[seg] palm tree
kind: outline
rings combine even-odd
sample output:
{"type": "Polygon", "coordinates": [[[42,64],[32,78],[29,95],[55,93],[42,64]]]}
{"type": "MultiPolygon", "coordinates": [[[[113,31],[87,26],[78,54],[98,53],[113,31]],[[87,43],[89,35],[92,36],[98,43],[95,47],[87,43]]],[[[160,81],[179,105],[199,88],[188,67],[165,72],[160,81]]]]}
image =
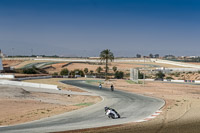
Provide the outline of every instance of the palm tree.
{"type": "Polygon", "coordinates": [[[109,60],[112,61],[114,60],[114,56],[112,52],[108,49],[104,49],[106,50],[101,51],[100,56],[101,61],[104,61],[105,59],[106,63],[105,66],[106,64],[105,69],[106,67],[105,76],[106,81],[107,80],[108,66],[108,62],[109,60]]]}

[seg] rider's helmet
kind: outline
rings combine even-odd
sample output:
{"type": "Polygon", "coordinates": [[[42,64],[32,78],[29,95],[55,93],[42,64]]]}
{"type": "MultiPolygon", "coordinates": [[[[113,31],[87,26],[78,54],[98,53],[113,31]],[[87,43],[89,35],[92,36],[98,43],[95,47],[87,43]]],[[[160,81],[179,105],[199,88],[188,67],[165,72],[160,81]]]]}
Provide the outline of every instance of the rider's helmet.
{"type": "Polygon", "coordinates": [[[105,109],[106,112],[109,108],[110,107],[108,107],[103,108],[105,109]]]}

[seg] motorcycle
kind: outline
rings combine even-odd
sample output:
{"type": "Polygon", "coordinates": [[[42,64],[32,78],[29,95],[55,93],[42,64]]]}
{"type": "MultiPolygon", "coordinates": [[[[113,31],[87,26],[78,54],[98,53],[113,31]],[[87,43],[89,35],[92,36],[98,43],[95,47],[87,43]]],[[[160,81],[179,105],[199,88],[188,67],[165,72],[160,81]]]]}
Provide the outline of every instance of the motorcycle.
{"type": "Polygon", "coordinates": [[[105,107],[105,113],[108,117],[109,118],[115,119],[120,118],[120,116],[118,112],[114,109],[107,107],[105,107]]]}

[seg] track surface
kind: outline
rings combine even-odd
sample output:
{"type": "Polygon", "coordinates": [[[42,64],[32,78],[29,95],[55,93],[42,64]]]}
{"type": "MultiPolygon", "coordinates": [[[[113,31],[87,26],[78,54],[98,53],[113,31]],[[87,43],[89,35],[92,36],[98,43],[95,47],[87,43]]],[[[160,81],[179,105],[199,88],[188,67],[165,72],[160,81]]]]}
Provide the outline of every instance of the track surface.
{"type": "Polygon", "coordinates": [[[164,101],[160,99],[153,98],[126,92],[116,90],[112,93],[109,88],[103,88],[101,90],[96,86],[83,83],[83,81],[62,81],[64,83],[80,87],[86,90],[97,94],[103,97],[103,101],[94,105],[78,110],[55,116],[23,124],[12,126],[0,127],[0,133],[24,133],[31,132],[33,133],[50,132],[79,129],[97,127],[114,125],[137,121],[145,118],[149,116],[159,109],[164,105],[164,101]],[[111,107],[117,110],[122,117],[119,119],[110,119],[104,115],[104,109],[105,105],[111,107]]]}

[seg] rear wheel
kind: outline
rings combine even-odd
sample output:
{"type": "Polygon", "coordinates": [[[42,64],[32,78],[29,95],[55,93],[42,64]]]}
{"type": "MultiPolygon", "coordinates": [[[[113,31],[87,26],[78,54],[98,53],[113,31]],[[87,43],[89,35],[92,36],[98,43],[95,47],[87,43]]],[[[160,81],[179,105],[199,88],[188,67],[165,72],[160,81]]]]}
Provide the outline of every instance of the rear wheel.
{"type": "Polygon", "coordinates": [[[109,116],[109,118],[115,119],[115,118],[114,114],[110,113],[109,116]]]}

